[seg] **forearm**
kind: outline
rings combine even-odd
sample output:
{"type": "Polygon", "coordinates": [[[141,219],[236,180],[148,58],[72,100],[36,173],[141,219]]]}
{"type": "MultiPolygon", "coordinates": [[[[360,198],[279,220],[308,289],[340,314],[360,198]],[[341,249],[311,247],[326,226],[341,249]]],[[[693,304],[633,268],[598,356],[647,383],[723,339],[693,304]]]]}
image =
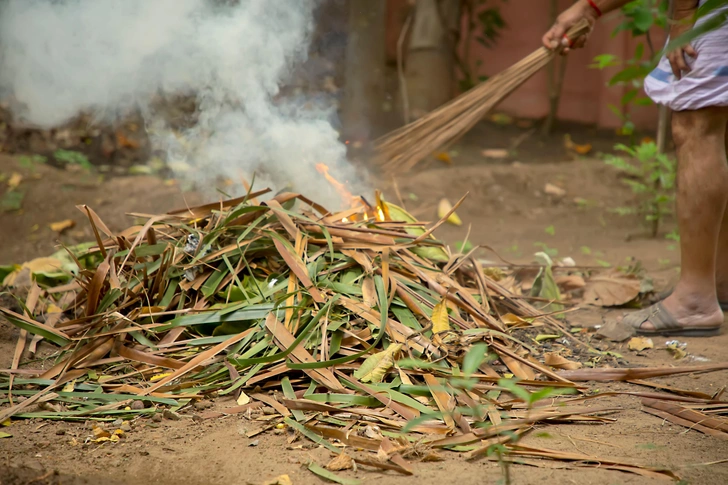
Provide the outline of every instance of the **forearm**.
{"type": "Polygon", "coordinates": [[[594,5],[593,7],[588,0],[579,0],[579,3],[583,4],[585,10],[587,9],[596,14],[598,9],[602,14],[606,14],[622,7],[632,0],[591,0],[594,5]],[[594,6],[598,7],[595,10],[594,6]]]}

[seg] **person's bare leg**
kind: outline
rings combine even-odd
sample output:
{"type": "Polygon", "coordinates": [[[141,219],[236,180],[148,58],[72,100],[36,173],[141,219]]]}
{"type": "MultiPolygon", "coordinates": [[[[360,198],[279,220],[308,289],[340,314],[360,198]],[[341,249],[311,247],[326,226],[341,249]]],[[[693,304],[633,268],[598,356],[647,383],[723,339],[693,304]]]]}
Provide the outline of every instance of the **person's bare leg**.
{"type": "MultiPolygon", "coordinates": [[[[681,241],[681,273],[680,280],[672,294],[663,301],[663,306],[684,327],[714,327],[723,322],[723,314],[719,306],[716,289],[716,261],[719,236],[728,200],[728,162],[726,158],[725,137],[728,120],[728,108],[706,108],[693,111],[674,112],[672,122],[673,138],[676,145],[678,161],[677,188],[677,215],[681,241]]],[[[640,328],[644,330],[654,329],[653,324],[647,321],[640,328]]]]}
{"type": "MultiPolygon", "coordinates": [[[[725,305],[728,304],[728,208],[724,214],[718,244],[717,262],[716,271],[716,283],[718,300],[725,305]]],[[[724,141],[725,151],[728,157],[728,128],[725,133],[724,141]]]]}

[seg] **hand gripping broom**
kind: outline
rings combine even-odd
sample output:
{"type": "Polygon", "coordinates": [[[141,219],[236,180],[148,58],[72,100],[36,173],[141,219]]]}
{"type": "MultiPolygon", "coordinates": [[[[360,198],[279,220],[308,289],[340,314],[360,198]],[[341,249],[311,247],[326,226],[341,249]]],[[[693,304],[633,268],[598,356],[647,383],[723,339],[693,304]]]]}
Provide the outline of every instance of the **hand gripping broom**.
{"type": "MultiPolygon", "coordinates": [[[[382,137],[374,142],[376,153],[375,162],[387,173],[407,171],[442,147],[450,146],[467,132],[491,110],[537,72],[549,63],[562,48],[552,50],[542,47],[524,59],[421,118],[382,137]]],[[[566,34],[567,38],[574,39],[589,32],[590,26],[585,19],[573,27],[566,34]]]]}

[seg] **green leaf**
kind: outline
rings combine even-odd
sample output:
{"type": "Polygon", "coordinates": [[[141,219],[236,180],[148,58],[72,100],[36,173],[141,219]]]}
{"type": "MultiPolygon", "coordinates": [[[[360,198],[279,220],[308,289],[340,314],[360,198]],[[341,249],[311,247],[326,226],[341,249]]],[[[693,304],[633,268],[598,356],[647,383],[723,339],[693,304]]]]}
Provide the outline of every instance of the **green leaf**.
{"type": "Polygon", "coordinates": [[[488,350],[487,344],[481,342],[473,345],[466,354],[463,360],[462,371],[465,376],[469,376],[476,372],[482,363],[488,358],[487,354],[488,350]]]}
{"type": "Polygon", "coordinates": [[[320,477],[338,484],[343,485],[358,485],[362,482],[360,480],[344,478],[339,476],[328,470],[320,466],[313,462],[311,462],[308,467],[309,470],[320,477]]]}
{"type": "Polygon", "coordinates": [[[67,345],[71,342],[48,327],[42,326],[36,322],[27,321],[23,319],[17,318],[0,306],[0,311],[9,322],[18,327],[25,330],[34,335],[39,335],[48,340],[62,347],[67,345]]]}
{"type": "Polygon", "coordinates": [[[353,376],[362,382],[369,382],[376,383],[381,382],[386,374],[394,365],[394,356],[402,349],[402,344],[390,344],[386,349],[368,357],[354,373],[353,376]]]}
{"type": "Polygon", "coordinates": [[[640,33],[645,33],[652,27],[653,23],[653,16],[649,8],[641,8],[635,12],[633,20],[635,27],[639,29],[640,33]]]}
{"type": "Polygon", "coordinates": [[[603,54],[595,56],[594,61],[589,67],[599,69],[604,69],[608,67],[612,67],[618,65],[618,57],[614,55],[610,54],[603,54]]]}
{"type": "Polygon", "coordinates": [[[284,422],[290,427],[298,431],[302,434],[316,443],[321,445],[337,454],[341,454],[342,450],[333,445],[333,444],[321,436],[317,434],[313,431],[301,424],[289,418],[284,418],[284,422]]]}
{"type": "Polygon", "coordinates": [[[23,200],[25,195],[25,192],[21,190],[8,190],[3,196],[0,200],[0,212],[9,212],[21,209],[23,200]]]}
{"type": "Polygon", "coordinates": [[[517,385],[518,379],[498,379],[498,386],[503,388],[509,391],[513,395],[527,403],[528,403],[531,395],[527,390],[517,385]]]}

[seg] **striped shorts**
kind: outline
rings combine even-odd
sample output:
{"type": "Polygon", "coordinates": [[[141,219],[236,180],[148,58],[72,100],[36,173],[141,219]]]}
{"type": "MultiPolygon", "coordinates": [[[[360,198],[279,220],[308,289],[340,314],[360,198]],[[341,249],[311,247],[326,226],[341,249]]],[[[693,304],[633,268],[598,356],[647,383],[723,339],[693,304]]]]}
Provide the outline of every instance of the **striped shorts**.
{"type": "MultiPolygon", "coordinates": [[[[683,74],[681,79],[676,79],[672,72],[669,61],[663,56],[658,65],[645,79],[644,88],[647,95],[657,104],[665,105],[674,111],[695,110],[707,107],[728,106],[728,22],[724,22],[722,26],[695,39],[692,44],[698,55],[695,60],[686,55],[687,64],[691,66],[691,71],[683,74]]],[[[718,12],[714,12],[710,16],[726,11],[727,7],[720,7],[718,12]]],[[[707,16],[697,23],[699,24],[711,17],[707,16]]]]}

